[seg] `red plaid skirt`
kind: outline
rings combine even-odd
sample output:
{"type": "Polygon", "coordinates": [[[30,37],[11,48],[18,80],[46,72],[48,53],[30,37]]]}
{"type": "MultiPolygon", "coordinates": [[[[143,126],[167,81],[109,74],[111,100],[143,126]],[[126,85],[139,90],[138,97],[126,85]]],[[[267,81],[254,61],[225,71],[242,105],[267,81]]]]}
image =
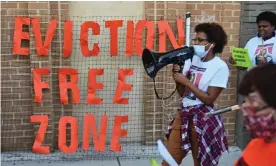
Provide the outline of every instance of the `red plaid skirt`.
{"type": "MultiPolygon", "coordinates": [[[[198,150],[199,148],[198,157],[199,162],[203,166],[217,166],[221,155],[224,151],[228,151],[228,146],[225,129],[224,128],[222,117],[219,115],[212,116],[206,119],[203,119],[205,113],[215,110],[213,106],[200,105],[196,105],[198,106],[194,106],[186,108],[182,107],[179,111],[181,111],[181,128],[182,142],[181,146],[182,150],[188,153],[191,149],[191,145],[189,139],[190,132],[189,127],[189,119],[192,118],[196,131],[198,135],[198,150]]],[[[168,138],[172,128],[173,120],[170,124],[168,128],[168,134],[165,136],[168,138]]]]}

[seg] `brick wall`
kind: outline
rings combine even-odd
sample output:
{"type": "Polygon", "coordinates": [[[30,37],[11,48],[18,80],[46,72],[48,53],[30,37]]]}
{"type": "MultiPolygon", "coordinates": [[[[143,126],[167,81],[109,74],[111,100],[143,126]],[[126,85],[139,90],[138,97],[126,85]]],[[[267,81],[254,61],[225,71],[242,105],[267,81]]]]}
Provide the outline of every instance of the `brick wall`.
{"type": "MultiPolygon", "coordinates": [[[[224,28],[229,37],[228,39],[229,43],[224,49],[222,56],[223,59],[227,59],[231,54],[231,46],[239,46],[240,17],[240,2],[229,2],[225,1],[207,2],[177,1],[179,2],[171,1],[169,2],[152,2],[145,2],[145,13],[148,19],[151,20],[169,19],[171,26],[175,28],[175,19],[180,16],[185,17],[186,12],[191,12],[191,36],[195,35],[193,34],[194,26],[201,22],[212,21],[220,23],[224,28]]],[[[146,119],[146,125],[151,126],[146,132],[147,135],[153,137],[146,143],[153,143],[161,137],[159,133],[164,131],[168,122],[179,106],[179,101],[167,107],[162,107],[160,101],[156,101],[152,96],[152,100],[148,101],[149,109],[145,109],[146,119]],[[153,117],[156,121],[155,122],[151,121],[153,117]]],[[[236,99],[237,73],[236,69],[230,67],[231,71],[231,75],[229,79],[228,88],[223,91],[216,102],[218,108],[224,107],[236,104],[236,99]]],[[[230,145],[233,145],[235,141],[235,112],[224,114],[224,122],[227,132],[228,141],[230,145]]],[[[163,73],[160,82],[165,80],[167,83],[160,88],[166,89],[166,94],[168,94],[174,90],[174,86],[171,77],[170,66],[163,73]]],[[[165,102],[168,103],[180,97],[176,96],[165,102]]]]}
{"type": "MultiPolygon", "coordinates": [[[[240,34],[241,38],[240,39],[240,47],[244,47],[249,39],[250,39],[255,36],[258,32],[257,28],[256,19],[257,15],[264,11],[271,11],[276,13],[276,2],[274,1],[255,1],[249,2],[242,2],[241,23],[240,34]]],[[[251,137],[247,131],[243,124],[243,119],[242,114],[240,111],[237,116],[236,123],[237,127],[237,144],[240,148],[244,148],[251,139],[251,137]]],[[[245,71],[238,71],[238,78],[239,76],[238,82],[240,82],[243,77],[245,73],[245,71]]],[[[243,97],[239,95],[238,97],[238,101],[241,102],[243,101],[243,97]]]]}
{"type": "MultiPolygon", "coordinates": [[[[2,22],[1,27],[1,105],[1,128],[1,143],[3,151],[14,150],[27,150],[31,149],[38,125],[34,125],[30,124],[30,116],[36,114],[45,114],[49,115],[49,124],[45,140],[45,144],[52,144],[56,142],[55,132],[53,123],[62,111],[60,104],[56,105],[56,99],[59,99],[57,81],[51,78],[53,77],[57,78],[57,69],[60,63],[69,64],[66,60],[58,61],[62,51],[57,47],[55,47],[56,43],[60,45],[62,40],[58,38],[61,35],[56,35],[51,46],[51,54],[47,57],[38,57],[36,53],[33,33],[30,33],[30,42],[24,40],[22,46],[25,47],[30,47],[30,56],[24,56],[12,55],[12,47],[14,22],[15,16],[38,17],[40,20],[42,39],[44,41],[46,32],[48,27],[48,22],[50,19],[50,15],[59,20],[58,13],[59,15],[58,2],[1,2],[1,18],[2,22]],[[43,81],[50,82],[51,90],[43,90],[43,100],[42,104],[33,103],[32,67],[48,67],[52,70],[50,76],[43,78],[43,81]]],[[[61,8],[60,13],[62,13],[61,21],[63,22],[67,17],[68,9],[68,2],[61,2],[61,8]]],[[[32,32],[32,26],[23,28],[25,31],[32,32]]],[[[58,28],[56,34],[59,34],[58,28]]]]}

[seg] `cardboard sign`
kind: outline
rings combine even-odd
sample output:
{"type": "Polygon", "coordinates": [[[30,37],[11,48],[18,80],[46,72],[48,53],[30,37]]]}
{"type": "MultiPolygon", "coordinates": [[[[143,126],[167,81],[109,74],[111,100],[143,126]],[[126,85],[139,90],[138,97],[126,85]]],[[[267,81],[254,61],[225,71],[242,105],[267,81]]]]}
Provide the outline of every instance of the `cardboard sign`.
{"type": "Polygon", "coordinates": [[[232,55],[233,59],[237,62],[236,63],[234,66],[242,67],[251,68],[253,66],[251,61],[249,57],[248,50],[243,48],[233,47],[232,48],[232,55]]]}

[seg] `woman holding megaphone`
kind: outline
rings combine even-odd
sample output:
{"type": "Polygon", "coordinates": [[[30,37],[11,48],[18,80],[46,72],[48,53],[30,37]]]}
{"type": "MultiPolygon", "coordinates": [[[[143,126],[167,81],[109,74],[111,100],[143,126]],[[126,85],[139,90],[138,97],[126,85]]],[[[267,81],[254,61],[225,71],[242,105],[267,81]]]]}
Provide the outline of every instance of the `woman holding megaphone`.
{"type": "MultiPolygon", "coordinates": [[[[213,116],[206,119],[203,118],[205,113],[215,110],[214,103],[224,88],[226,88],[228,83],[229,71],[227,64],[218,56],[222,52],[224,47],[227,43],[227,36],[221,25],[214,23],[202,23],[195,26],[196,38],[192,39],[195,53],[191,62],[190,60],[185,62],[184,69],[180,72],[180,66],[176,65],[173,66],[173,78],[178,86],[178,92],[182,98],[182,106],[179,110],[175,118],[170,124],[166,142],[168,150],[174,158],[178,164],[181,164],[182,160],[191,149],[195,166],[214,166],[218,164],[222,152],[228,150],[228,146],[223,121],[220,115],[213,116]]],[[[168,166],[168,165],[164,160],[161,165],[168,166]]]]}

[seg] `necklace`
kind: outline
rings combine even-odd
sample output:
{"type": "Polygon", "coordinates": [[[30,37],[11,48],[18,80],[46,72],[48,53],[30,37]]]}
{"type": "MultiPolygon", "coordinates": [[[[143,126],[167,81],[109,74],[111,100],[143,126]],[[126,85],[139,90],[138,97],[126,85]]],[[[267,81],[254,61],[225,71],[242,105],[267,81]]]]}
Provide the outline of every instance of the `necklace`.
{"type": "Polygon", "coordinates": [[[265,56],[264,58],[265,54],[264,45],[264,41],[262,38],[261,51],[261,62],[264,63],[265,63],[265,56]]]}

